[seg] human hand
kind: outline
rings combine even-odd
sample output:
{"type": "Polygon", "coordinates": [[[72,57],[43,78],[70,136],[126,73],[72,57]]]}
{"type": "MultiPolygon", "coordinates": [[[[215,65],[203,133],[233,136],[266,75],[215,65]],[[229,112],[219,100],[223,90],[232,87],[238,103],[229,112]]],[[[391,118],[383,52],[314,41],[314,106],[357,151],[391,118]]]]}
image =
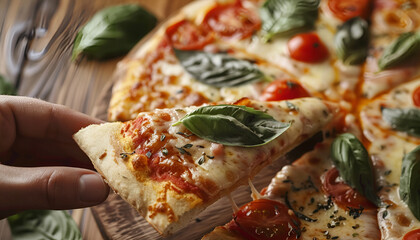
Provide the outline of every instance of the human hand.
{"type": "Polygon", "coordinates": [[[0,164],[0,186],[0,219],[27,209],[69,209],[85,207],[95,205],[105,200],[108,195],[109,189],[99,174],[93,171],[76,167],[93,168],[88,158],[72,139],[72,135],[81,128],[101,121],[62,106],[31,98],[10,96],[0,96],[0,164]]]}

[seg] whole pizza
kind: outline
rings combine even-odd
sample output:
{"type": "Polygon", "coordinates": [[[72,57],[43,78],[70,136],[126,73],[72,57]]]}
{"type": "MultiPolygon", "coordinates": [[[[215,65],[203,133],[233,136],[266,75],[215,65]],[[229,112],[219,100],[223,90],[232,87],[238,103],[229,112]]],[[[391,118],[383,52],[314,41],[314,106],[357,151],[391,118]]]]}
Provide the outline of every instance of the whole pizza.
{"type": "Polygon", "coordinates": [[[221,226],[213,226],[213,231],[203,234],[203,239],[289,240],[294,239],[420,239],[420,0],[197,0],[186,6],[162,25],[118,66],[119,79],[114,86],[108,112],[110,123],[86,127],[74,136],[76,140],[111,187],[137,210],[164,237],[185,228],[203,210],[241,185],[249,183],[254,201],[238,207],[232,198],[232,220],[221,226]],[[277,175],[262,189],[255,189],[251,180],[262,169],[277,160],[286,161],[284,155],[314,136],[322,132],[322,140],[297,160],[278,170],[277,175]]]}

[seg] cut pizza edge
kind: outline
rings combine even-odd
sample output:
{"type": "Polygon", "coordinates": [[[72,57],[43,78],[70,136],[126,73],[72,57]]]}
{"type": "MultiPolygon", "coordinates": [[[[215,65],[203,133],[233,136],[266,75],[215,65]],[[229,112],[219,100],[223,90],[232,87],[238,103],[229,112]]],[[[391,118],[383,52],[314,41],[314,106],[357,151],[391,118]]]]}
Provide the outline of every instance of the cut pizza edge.
{"type": "MultiPolygon", "coordinates": [[[[339,112],[337,105],[314,98],[303,98],[294,100],[275,102],[260,102],[247,99],[243,99],[237,102],[232,106],[243,105],[274,115],[284,121],[295,122],[284,133],[266,145],[254,147],[222,146],[225,152],[231,155],[236,152],[243,155],[248,155],[249,160],[241,165],[250,166],[238,172],[225,171],[226,186],[218,188],[210,197],[204,198],[195,192],[182,189],[182,184],[175,184],[172,180],[156,181],[149,178],[143,173],[136,172],[133,167],[133,162],[127,162],[125,158],[130,159],[135,151],[129,152],[120,137],[123,127],[128,123],[114,122],[88,126],[74,135],[74,139],[90,158],[95,168],[104,178],[111,188],[138,211],[159,233],[165,236],[170,235],[184,227],[202,211],[220,198],[228,194],[241,185],[246,184],[248,179],[257,174],[261,169],[288,152],[310,137],[326,128],[339,112]],[[233,177],[234,181],[230,182],[227,176],[233,177]],[[255,159],[259,154],[261,159],[257,161],[255,159]]],[[[155,110],[158,114],[166,111],[179,113],[181,109],[171,109],[155,110]]],[[[179,120],[178,115],[168,123],[169,128],[177,128],[172,124],[179,120]]],[[[214,163],[217,159],[209,159],[200,168],[209,163],[214,163]]],[[[233,166],[238,158],[230,159],[233,166]]],[[[184,108],[188,112],[197,107],[184,108]]],[[[145,116],[152,113],[142,113],[138,116],[145,116]]],[[[148,153],[139,157],[147,158],[148,153]]],[[[203,172],[202,177],[211,173],[203,172]]],[[[166,138],[173,138],[168,133],[166,138]]],[[[229,158],[222,160],[229,163],[229,158]]],[[[191,152],[193,157],[198,156],[191,152]]],[[[181,139],[176,139],[175,144],[181,139]]],[[[204,140],[199,140],[202,145],[204,140]]],[[[212,184],[206,185],[211,188],[212,184]]],[[[195,168],[199,168],[197,163],[195,168]]]]}

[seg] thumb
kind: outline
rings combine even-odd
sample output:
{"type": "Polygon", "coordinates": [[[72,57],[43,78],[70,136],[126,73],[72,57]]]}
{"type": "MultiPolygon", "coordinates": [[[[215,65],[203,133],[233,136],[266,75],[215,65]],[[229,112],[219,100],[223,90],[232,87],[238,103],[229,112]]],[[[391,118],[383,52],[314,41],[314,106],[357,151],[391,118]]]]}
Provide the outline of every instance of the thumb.
{"type": "Polygon", "coordinates": [[[84,169],[64,167],[48,167],[26,168],[20,168],[0,165],[0,219],[24,210],[33,209],[71,209],[91,206],[103,202],[107,197],[109,192],[109,188],[98,173],[84,169]]]}

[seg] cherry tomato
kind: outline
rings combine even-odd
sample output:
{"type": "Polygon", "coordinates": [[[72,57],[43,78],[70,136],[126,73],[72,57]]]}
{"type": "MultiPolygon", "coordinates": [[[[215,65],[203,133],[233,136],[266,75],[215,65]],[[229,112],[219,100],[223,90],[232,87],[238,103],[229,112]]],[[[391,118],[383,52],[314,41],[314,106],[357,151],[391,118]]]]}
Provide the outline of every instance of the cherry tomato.
{"type": "Polygon", "coordinates": [[[296,98],[309,97],[310,95],[300,84],[295,81],[291,80],[275,80],[266,87],[261,96],[261,100],[266,101],[276,101],[292,99],[296,98]]]}
{"type": "Polygon", "coordinates": [[[377,207],[366,198],[354,189],[345,183],[336,179],[339,177],[339,171],[335,168],[331,168],[325,175],[324,181],[322,187],[325,192],[331,196],[333,201],[339,206],[346,210],[347,207],[358,208],[362,207],[365,209],[373,209],[377,207]]]}
{"type": "Polygon", "coordinates": [[[420,240],[420,229],[416,229],[414,230],[413,230],[404,235],[403,239],[401,240],[420,240]]]}
{"type": "Polygon", "coordinates": [[[329,54],[327,49],[319,37],[316,33],[303,33],[295,36],[288,41],[288,47],[291,58],[295,59],[295,60],[304,62],[309,63],[316,63],[321,62],[328,58],[329,54]]]}
{"type": "Polygon", "coordinates": [[[265,199],[259,199],[242,206],[234,216],[234,224],[230,224],[230,229],[241,234],[245,238],[251,240],[286,240],[297,239],[296,234],[297,230],[299,227],[300,223],[298,219],[285,205],[279,202],[265,199]]]}
{"type": "Polygon", "coordinates": [[[231,38],[242,39],[252,36],[253,33],[259,29],[261,25],[261,21],[255,13],[250,10],[243,7],[240,1],[236,1],[235,3],[227,4],[219,4],[208,12],[205,17],[203,22],[205,27],[223,37],[231,38]]]}
{"type": "Polygon", "coordinates": [[[213,35],[196,25],[190,21],[186,20],[181,21],[176,23],[168,27],[166,31],[166,35],[168,39],[172,46],[178,49],[185,50],[200,50],[205,46],[213,41],[213,35]]]}
{"type": "Polygon", "coordinates": [[[415,106],[420,107],[420,86],[418,87],[414,90],[414,91],[412,96],[413,102],[415,106]]]}
{"type": "Polygon", "coordinates": [[[338,18],[344,21],[346,21],[354,17],[360,16],[361,17],[365,19],[367,19],[370,12],[370,7],[371,4],[369,0],[329,0],[328,2],[328,6],[333,14],[338,18]]]}

